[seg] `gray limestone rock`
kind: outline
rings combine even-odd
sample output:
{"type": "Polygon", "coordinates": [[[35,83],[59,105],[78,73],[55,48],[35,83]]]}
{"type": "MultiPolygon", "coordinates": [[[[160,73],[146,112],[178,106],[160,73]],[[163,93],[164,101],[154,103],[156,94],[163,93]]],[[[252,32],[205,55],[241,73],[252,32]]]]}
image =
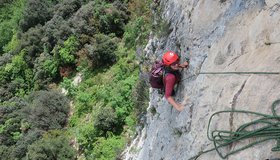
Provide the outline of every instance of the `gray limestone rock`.
{"type": "MultiPolygon", "coordinates": [[[[167,50],[176,50],[181,56],[190,58],[190,66],[188,70],[182,72],[183,80],[180,85],[175,98],[185,105],[185,110],[180,113],[170,106],[163,96],[151,89],[150,94],[150,101],[147,113],[146,125],[131,145],[124,153],[124,159],[131,160],[187,160],[202,151],[212,148],[213,144],[207,138],[207,127],[210,116],[215,112],[223,110],[245,110],[254,111],[266,114],[271,114],[270,106],[275,100],[280,99],[280,75],[248,74],[223,74],[215,75],[198,73],[205,72],[280,72],[280,66],[280,18],[280,0],[274,0],[160,0],[164,11],[162,15],[170,24],[171,32],[166,39],[158,38],[157,44],[164,44],[163,49],[156,49],[154,54],[160,55],[167,50]]],[[[271,148],[275,146],[276,141],[268,141],[229,156],[227,160],[262,160],[280,158],[280,152],[272,152],[271,148]]],[[[226,114],[217,117],[211,125],[211,128],[234,130],[240,125],[257,118],[247,114],[226,114]]],[[[216,160],[221,159],[216,151],[212,151],[200,156],[201,160],[207,159],[216,160]]],[[[223,150],[228,152],[239,146],[237,144],[223,150]]]]}

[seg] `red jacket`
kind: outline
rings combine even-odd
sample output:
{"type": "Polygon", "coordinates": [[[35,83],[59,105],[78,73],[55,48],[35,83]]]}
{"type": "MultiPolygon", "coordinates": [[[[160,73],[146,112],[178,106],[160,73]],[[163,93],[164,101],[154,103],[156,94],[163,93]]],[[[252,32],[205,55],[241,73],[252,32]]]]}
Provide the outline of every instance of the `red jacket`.
{"type": "Polygon", "coordinates": [[[173,95],[172,93],[175,85],[177,84],[175,83],[178,83],[180,79],[180,75],[179,74],[167,73],[169,74],[165,75],[164,79],[165,93],[165,98],[167,98],[173,95]]]}

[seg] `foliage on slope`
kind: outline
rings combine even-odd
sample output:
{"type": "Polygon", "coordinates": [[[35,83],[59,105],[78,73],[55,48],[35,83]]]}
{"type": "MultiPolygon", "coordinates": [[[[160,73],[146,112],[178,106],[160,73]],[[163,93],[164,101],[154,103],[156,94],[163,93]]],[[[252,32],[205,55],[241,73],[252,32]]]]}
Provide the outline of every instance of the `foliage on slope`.
{"type": "Polygon", "coordinates": [[[123,148],[128,138],[133,132],[137,114],[140,112],[138,100],[141,99],[134,89],[141,88],[138,78],[138,66],[134,56],[136,47],[145,44],[150,28],[150,10],[148,5],[150,0],[142,1],[112,0],[108,1],[96,0],[92,1],[82,0],[6,0],[0,4],[0,83],[0,159],[46,159],[52,155],[54,159],[76,159],[77,153],[70,144],[70,140],[77,138],[79,147],[78,152],[89,159],[115,159],[123,148]],[[71,77],[78,72],[82,72],[84,80],[79,87],[74,87],[71,82],[71,77]],[[67,97],[55,91],[58,85],[68,88],[69,93],[67,97]],[[70,111],[69,99],[73,99],[75,108],[70,111]]]}

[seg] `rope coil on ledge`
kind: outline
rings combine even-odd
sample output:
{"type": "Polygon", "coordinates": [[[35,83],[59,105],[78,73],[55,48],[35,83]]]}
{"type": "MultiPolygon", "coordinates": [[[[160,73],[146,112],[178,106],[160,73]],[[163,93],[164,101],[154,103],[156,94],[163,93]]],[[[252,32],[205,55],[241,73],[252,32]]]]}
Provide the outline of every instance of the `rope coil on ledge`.
{"type": "Polygon", "coordinates": [[[208,123],[207,134],[208,139],[214,143],[214,147],[208,150],[203,151],[199,152],[196,156],[190,158],[189,160],[195,160],[201,155],[211,151],[216,150],[219,156],[224,159],[233,154],[253,146],[260,143],[270,140],[276,140],[277,142],[276,146],[271,149],[271,151],[280,151],[280,116],[276,112],[276,105],[280,106],[280,99],[274,101],[271,107],[272,115],[265,114],[256,112],[241,110],[229,110],[219,111],[212,114],[210,118],[208,123]],[[210,132],[210,128],[211,122],[214,116],[222,113],[243,113],[256,115],[262,117],[258,119],[244,124],[239,127],[236,131],[218,130],[214,130],[210,132]],[[244,146],[233,150],[227,153],[222,153],[219,149],[223,147],[231,146],[232,145],[243,140],[249,139],[250,138],[257,138],[259,139],[244,146]],[[253,129],[247,130],[250,127],[255,126],[260,124],[262,127],[252,130],[253,129]]]}

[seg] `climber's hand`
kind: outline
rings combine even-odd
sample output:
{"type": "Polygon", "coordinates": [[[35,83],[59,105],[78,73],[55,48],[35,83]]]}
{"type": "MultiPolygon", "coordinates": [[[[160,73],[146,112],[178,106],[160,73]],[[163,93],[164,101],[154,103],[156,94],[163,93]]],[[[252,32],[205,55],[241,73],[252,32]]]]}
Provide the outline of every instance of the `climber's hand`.
{"type": "Polygon", "coordinates": [[[183,111],[185,107],[181,104],[177,104],[177,105],[176,109],[181,112],[182,111],[183,111]]]}
{"type": "Polygon", "coordinates": [[[189,64],[189,62],[185,61],[184,63],[179,66],[183,68],[188,68],[189,64]]]}

